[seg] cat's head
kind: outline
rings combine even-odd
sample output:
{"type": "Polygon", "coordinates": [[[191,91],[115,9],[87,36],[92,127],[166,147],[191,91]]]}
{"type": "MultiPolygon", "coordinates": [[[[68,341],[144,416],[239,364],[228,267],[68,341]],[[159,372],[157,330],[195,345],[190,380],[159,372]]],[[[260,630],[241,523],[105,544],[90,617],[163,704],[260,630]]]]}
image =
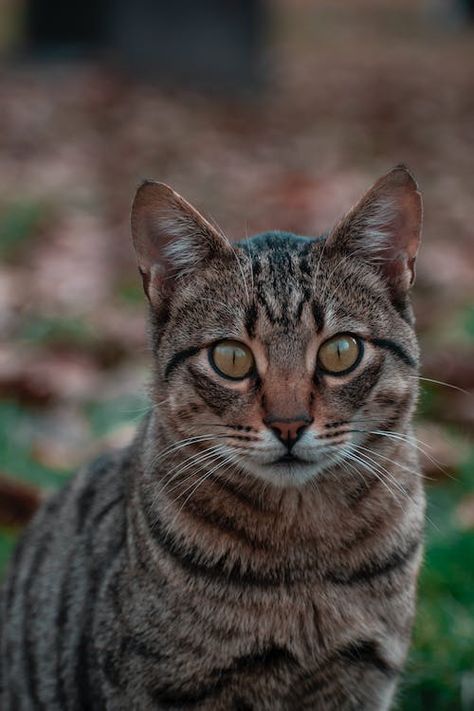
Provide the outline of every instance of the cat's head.
{"type": "Polygon", "coordinates": [[[286,233],[270,232],[233,244],[214,226],[171,189],[161,183],[145,182],[138,190],[132,209],[132,234],[145,289],[150,304],[154,358],[154,393],[159,405],[160,424],[168,442],[180,442],[196,465],[223,475],[233,465],[276,486],[299,485],[343,463],[364,458],[363,443],[402,428],[411,415],[415,401],[418,353],[408,292],[414,278],[414,266],[420,240],[422,205],[416,182],[406,168],[400,165],[379,179],[357,205],[324,238],[305,238],[286,233]]]}

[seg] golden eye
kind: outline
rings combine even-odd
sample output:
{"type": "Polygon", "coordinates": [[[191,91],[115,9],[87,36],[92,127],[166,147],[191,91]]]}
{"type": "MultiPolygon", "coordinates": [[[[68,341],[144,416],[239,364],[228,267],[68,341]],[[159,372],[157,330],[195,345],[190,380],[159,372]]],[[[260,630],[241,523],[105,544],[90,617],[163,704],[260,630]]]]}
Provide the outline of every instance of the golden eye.
{"type": "Polygon", "coordinates": [[[347,373],[358,365],[363,353],[363,348],[361,342],[352,335],[341,334],[333,337],[321,345],[318,354],[318,363],[323,370],[329,373],[338,375],[347,373]]]}
{"type": "Polygon", "coordinates": [[[225,340],[218,343],[211,348],[209,355],[211,364],[219,374],[229,379],[240,380],[248,376],[254,368],[255,363],[253,355],[250,349],[245,345],[237,341],[229,340],[225,340]]]}

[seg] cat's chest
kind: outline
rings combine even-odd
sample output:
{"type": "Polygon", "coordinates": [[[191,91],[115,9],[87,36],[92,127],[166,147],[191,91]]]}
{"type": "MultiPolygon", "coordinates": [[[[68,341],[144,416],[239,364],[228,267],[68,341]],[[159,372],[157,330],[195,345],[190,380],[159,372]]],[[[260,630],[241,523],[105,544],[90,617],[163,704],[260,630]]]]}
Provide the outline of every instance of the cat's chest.
{"type": "Polygon", "coordinates": [[[209,708],[218,709],[217,699],[225,705],[245,688],[248,697],[257,699],[261,696],[275,700],[272,709],[280,708],[276,700],[285,698],[304,676],[311,676],[343,641],[343,629],[351,628],[353,633],[362,625],[361,608],[345,600],[344,609],[338,608],[336,598],[317,586],[277,588],[269,590],[227,588],[227,593],[200,585],[195,584],[174,589],[166,586],[152,596],[142,588],[123,600],[122,614],[109,625],[108,670],[115,669],[107,683],[123,680],[124,686],[121,690],[128,698],[141,698],[142,708],[167,708],[166,703],[184,704],[199,698],[210,704],[209,708]]]}
{"type": "Polygon", "coordinates": [[[192,676],[195,667],[231,664],[233,660],[275,649],[284,650],[301,664],[316,662],[344,640],[345,630],[351,629],[352,633],[376,623],[382,612],[373,605],[371,614],[371,594],[358,596],[313,581],[307,585],[280,585],[262,590],[258,585],[237,586],[228,584],[219,586],[182,578],[181,584],[164,586],[159,590],[141,585],[131,592],[129,585],[123,599],[120,617],[113,620],[116,631],[121,629],[122,645],[129,649],[131,656],[146,656],[154,661],[155,670],[172,667],[192,676]]]}

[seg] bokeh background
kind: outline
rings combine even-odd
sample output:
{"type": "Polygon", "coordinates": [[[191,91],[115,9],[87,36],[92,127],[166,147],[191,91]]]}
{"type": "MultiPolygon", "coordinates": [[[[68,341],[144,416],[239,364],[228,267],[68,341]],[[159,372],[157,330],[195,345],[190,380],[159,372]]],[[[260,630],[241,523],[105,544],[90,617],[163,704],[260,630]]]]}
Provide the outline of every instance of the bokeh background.
{"type": "Polygon", "coordinates": [[[0,564],[3,569],[18,533],[41,499],[62,484],[79,464],[107,447],[126,445],[147,408],[146,391],[150,359],[145,334],[145,307],[129,237],[129,207],[135,187],[146,176],[167,182],[220,224],[234,239],[271,227],[315,235],[327,229],[379,175],[398,162],[406,162],[416,174],[424,192],[426,221],[414,298],[423,353],[422,392],[418,413],[418,432],[429,497],[426,563],[421,577],[414,643],[400,693],[398,709],[474,710],[474,220],[474,11],[469,0],[316,0],[165,2],[59,3],[52,0],[4,0],[0,5],[0,456],[0,564]]]}

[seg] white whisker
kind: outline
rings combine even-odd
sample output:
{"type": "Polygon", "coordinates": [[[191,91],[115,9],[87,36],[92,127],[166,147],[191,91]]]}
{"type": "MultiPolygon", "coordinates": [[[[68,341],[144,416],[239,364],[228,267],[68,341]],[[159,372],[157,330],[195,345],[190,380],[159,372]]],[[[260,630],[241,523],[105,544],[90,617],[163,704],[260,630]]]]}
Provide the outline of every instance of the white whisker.
{"type": "MultiPolygon", "coordinates": [[[[214,458],[222,452],[227,452],[226,448],[222,445],[216,445],[208,449],[199,456],[197,457],[187,457],[192,460],[183,466],[179,467],[167,481],[165,486],[167,486],[181,474],[193,467],[202,464],[210,459],[214,458]]],[[[169,489],[168,493],[170,493],[183,484],[182,480],[169,489]]],[[[190,477],[186,477],[184,481],[185,481],[190,477]]],[[[203,468],[200,465],[198,469],[203,468]]],[[[192,477],[195,472],[190,475],[192,477]]]]}
{"type": "Polygon", "coordinates": [[[426,382],[444,386],[458,391],[471,397],[473,397],[474,395],[473,393],[467,390],[453,384],[438,380],[430,378],[418,376],[412,376],[408,375],[407,377],[417,378],[418,380],[426,382]]]}
{"type": "MultiPolygon", "coordinates": [[[[223,466],[227,464],[233,464],[235,460],[232,459],[232,454],[227,454],[227,456],[223,455],[224,457],[224,461],[220,462],[215,466],[205,473],[199,480],[181,506],[177,513],[179,514],[196,491],[204,482],[207,479],[216,471],[223,466]]],[[[179,494],[178,499],[187,492],[192,485],[179,494]]]]}

